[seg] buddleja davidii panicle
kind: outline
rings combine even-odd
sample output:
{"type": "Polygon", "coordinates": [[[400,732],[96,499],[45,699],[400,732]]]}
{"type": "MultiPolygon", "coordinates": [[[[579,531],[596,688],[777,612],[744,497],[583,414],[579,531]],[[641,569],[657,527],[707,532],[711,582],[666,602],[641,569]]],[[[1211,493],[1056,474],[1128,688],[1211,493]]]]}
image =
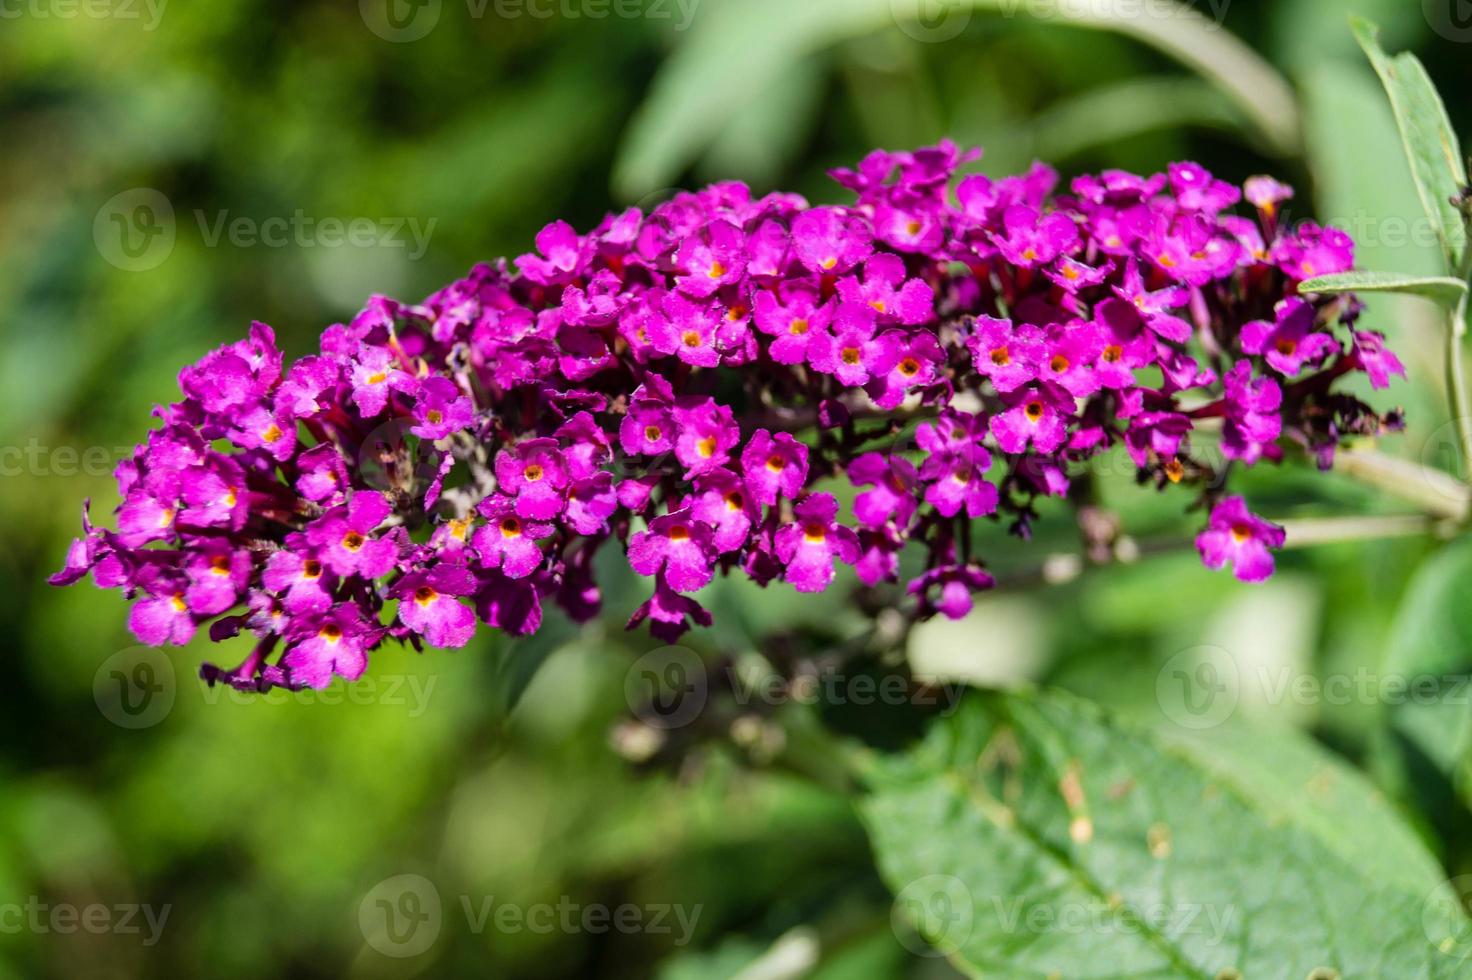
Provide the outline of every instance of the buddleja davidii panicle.
{"type": "Polygon", "coordinates": [[[732,182],[610,217],[586,236],[558,221],[515,263],[484,264],[416,306],[376,297],[357,318],[324,331],[320,352],[287,365],[264,324],[180,373],[184,401],[157,410],[162,423],[118,470],[117,530],[84,527],[55,583],[93,578],[134,598],[129,626],[145,644],[186,643],[206,623],[214,640],[249,632],[259,639],[252,656],[232,671],[206,665],[204,676],[248,688],[315,686],[362,675],[372,651],[388,640],[459,648],[484,624],[518,635],[536,631],[548,599],[581,622],[600,612],[593,558],[614,541],[654,593],[630,618],[668,641],[712,618],[692,595],[722,572],[822,592],[845,564],[868,586],[898,581],[902,548],[924,550],[925,570],[905,584],[919,615],[963,616],[993,580],[971,548],[970,521],[1005,518],[1025,538],[1038,496],[1062,496],[1089,460],[1122,445],[1146,482],[1197,485],[1214,511],[1198,543],[1205,561],[1253,582],[1269,575],[1283,533],[1223,492],[1195,437],[1203,426],[1219,427],[1220,453],[1242,466],[1280,458],[1284,441],[1298,442],[1328,466],[1340,436],[1395,425],[1333,386],[1344,375],[1363,372],[1377,388],[1404,370],[1378,334],[1357,328],[1358,304],[1296,295],[1299,280],[1352,267],[1353,243],[1339,230],[1279,221],[1289,187],[1257,177],[1242,192],[1190,163],[1147,178],[1116,171],[1076,179],[1065,193],[1046,165],[1007,179],[954,175],[976,156],[946,143],[911,153],[877,152],[834,177],[857,197],[851,206],[815,207],[788,193],[759,198],[732,182]],[[849,514],[815,483],[842,475],[858,490],[849,514]],[[895,446],[896,420],[919,417],[913,444],[895,446]]]}

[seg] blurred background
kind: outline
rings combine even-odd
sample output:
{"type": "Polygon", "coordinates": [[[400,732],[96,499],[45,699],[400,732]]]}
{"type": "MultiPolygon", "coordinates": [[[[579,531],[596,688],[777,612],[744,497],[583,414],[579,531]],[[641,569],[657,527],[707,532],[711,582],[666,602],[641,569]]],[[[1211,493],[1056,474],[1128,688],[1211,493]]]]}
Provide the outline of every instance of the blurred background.
{"type": "MultiPolygon", "coordinates": [[[[526,251],[541,226],[561,216],[585,230],[610,209],[661,201],[675,188],[728,177],[838,202],[826,168],[948,137],[988,149],[978,168],[999,176],[1045,158],[1065,173],[1195,159],[1232,182],[1268,171],[1299,186],[1290,216],[1336,222],[1360,239],[1362,266],[1425,273],[1436,261],[1383,93],[1345,25],[1350,9],[1380,21],[1390,49],[1413,48],[1425,61],[1462,133],[1472,133],[1472,30],[1456,0],[1221,0],[1154,21],[1091,21],[1086,11],[1160,4],[907,0],[0,0],[0,340],[0,597],[7,678],[0,702],[0,976],[621,976],[947,976],[949,968],[898,927],[848,797],[822,780],[823,758],[803,748],[807,706],[771,703],[721,716],[725,738],[675,759],[659,733],[627,722],[639,659],[657,644],[609,624],[516,647],[483,634],[460,653],[384,652],[359,687],[263,701],[206,689],[194,679],[201,659],[232,660],[204,641],[159,655],[134,649],[118,594],[44,584],[62,560],[85,496],[103,521],[117,501],[109,472],[149,426],[151,406],[175,399],[177,368],[265,320],[293,358],[376,291],[415,301],[482,259],[526,251]],[[575,929],[495,919],[498,908],[572,910],[575,929]],[[637,928],[598,928],[597,910],[637,909],[637,928]]],[[[1021,584],[982,601],[969,621],[920,629],[908,649],[914,670],[993,684],[1051,682],[1130,711],[1159,712],[1155,679],[1173,656],[1211,644],[1282,676],[1465,671],[1472,648],[1465,592],[1472,556],[1408,539],[1290,553],[1270,586],[1248,590],[1203,570],[1189,550],[1049,588],[1021,584]]],[[[1290,699],[1245,691],[1239,712],[1259,724],[1298,727],[1369,773],[1411,818],[1451,874],[1467,871],[1468,701],[1389,705],[1370,697],[1290,699]]],[[[1387,298],[1368,314],[1407,361],[1412,378],[1373,402],[1407,407],[1410,429],[1384,451],[1443,465],[1450,445],[1432,308],[1387,298]]],[[[750,639],[773,627],[818,644],[852,633],[841,605],[728,591],[715,600],[744,611],[690,644],[706,656],[774,658],[750,639]]],[[[1276,518],[1399,509],[1341,478],[1293,464],[1243,483],[1255,509],[1276,518]]],[[[1185,535],[1196,522],[1177,499],[1135,490],[1126,466],[1104,488],[1131,530],[1185,535]]],[[[984,551],[1004,573],[1074,544],[1076,531],[1058,519],[1031,549],[997,535],[984,551]]],[[[641,598],[642,582],[610,583],[609,609],[626,613],[641,598]]]]}

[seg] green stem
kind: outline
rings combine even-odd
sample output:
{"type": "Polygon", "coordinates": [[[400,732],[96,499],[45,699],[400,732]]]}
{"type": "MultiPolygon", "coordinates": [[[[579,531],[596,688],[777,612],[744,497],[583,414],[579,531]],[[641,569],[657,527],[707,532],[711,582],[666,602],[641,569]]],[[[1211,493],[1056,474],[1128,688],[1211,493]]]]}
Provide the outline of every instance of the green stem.
{"type": "MultiPolygon", "coordinates": [[[[1468,294],[1464,292],[1455,309],[1451,311],[1446,353],[1447,381],[1450,401],[1462,456],[1462,475],[1464,479],[1472,479],[1472,403],[1469,399],[1463,353],[1463,342],[1467,329],[1468,294]]],[[[1472,247],[1469,247],[1459,273],[1464,282],[1472,282],[1472,247]]],[[[1465,524],[1468,518],[1465,514],[1462,519],[1465,524]]]]}
{"type": "Polygon", "coordinates": [[[1410,461],[1368,450],[1345,447],[1336,454],[1333,470],[1360,482],[1399,497],[1415,505],[1427,515],[1464,523],[1472,512],[1472,488],[1438,469],[1429,468],[1410,461]]]}

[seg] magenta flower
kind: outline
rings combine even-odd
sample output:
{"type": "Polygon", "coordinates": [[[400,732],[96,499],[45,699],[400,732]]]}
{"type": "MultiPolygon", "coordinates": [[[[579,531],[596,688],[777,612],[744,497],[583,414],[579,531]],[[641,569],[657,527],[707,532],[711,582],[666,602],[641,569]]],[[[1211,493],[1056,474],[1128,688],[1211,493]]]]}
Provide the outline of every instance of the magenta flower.
{"type": "Polygon", "coordinates": [[[340,676],[349,681],[358,680],[367,668],[369,648],[377,642],[384,630],[372,627],[364,620],[357,606],[345,602],[320,617],[301,620],[289,637],[291,644],[282,658],[284,686],[323,689],[329,686],[334,676],[340,676]]]}
{"type": "Polygon", "coordinates": [[[691,405],[676,406],[673,415],[677,428],[675,447],[677,459],[688,468],[684,479],[689,480],[727,464],[730,452],[740,440],[740,432],[729,407],[719,406],[710,398],[691,405]]]}
{"type": "Polygon", "coordinates": [[[872,377],[867,388],[877,407],[886,410],[894,409],[902,403],[911,389],[928,385],[936,380],[939,365],[944,361],[944,354],[934,334],[923,330],[910,337],[899,331],[888,331],[875,341],[871,369],[872,377]]]}
{"type": "Polygon", "coordinates": [[[475,530],[471,542],[480,558],[483,567],[500,569],[507,578],[522,579],[533,573],[542,563],[544,556],[537,542],[553,534],[553,526],[545,522],[526,520],[517,515],[515,502],[509,498],[497,496],[482,501],[478,508],[479,514],[487,519],[487,523],[475,530]]]}
{"type": "Polygon", "coordinates": [[[987,317],[977,317],[973,335],[966,341],[977,372],[990,380],[997,393],[1007,394],[1037,379],[1040,362],[1045,353],[1045,341],[1042,332],[1035,327],[1025,325],[1015,330],[1011,321],[987,317]]]}
{"type": "Polygon", "coordinates": [[[1251,321],[1242,328],[1241,341],[1243,350],[1249,354],[1263,355],[1271,367],[1288,377],[1297,376],[1306,364],[1318,364],[1331,354],[1338,352],[1339,346],[1328,333],[1314,332],[1315,312],[1312,306],[1296,296],[1281,301],[1275,311],[1275,322],[1251,321]]]}
{"type": "Polygon", "coordinates": [[[1097,392],[1102,385],[1094,370],[1093,364],[1101,355],[1105,346],[1102,332],[1090,321],[1076,321],[1064,326],[1058,336],[1047,343],[1039,363],[1038,376],[1040,380],[1054,384],[1076,397],[1085,398],[1097,392]]]}
{"type": "Polygon", "coordinates": [[[1396,355],[1385,347],[1385,339],[1382,334],[1370,332],[1354,332],[1354,356],[1368,376],[1373,388],[1380,389],[1389,387],[1391,375],[1406,376],[1406,368],[1396,355]]]}
{"type": "Polygon", "coordinates": [[[1251,464],[1271,448],[1281,433],[1282,421],[1279,412],[1282,402],[1281,389],[1272,378],[1253,378],[1251,362],[1239,361],[1224,377],[1226,412],[1222,446],[1224,456],[1251,464]]]}
{"type": "Polygon", "coordinates": [[[816,208],[804,212],[794,221],[792,233],[794,250],[799,260],[814,274],[843,275],[866,259],[873,251],[872,236],[862,220],[838,208],[816,208]]]}
{"type": "Polygon", "coordinates": [[[141,643],[152,646],[161,646],[166,644],[185,645],[194,637],[198,624],[185,599],[186,584],[179,576],[162,573],[153,573],[141,582],[147,597],[136,602],[130,611],[128,623],[130,630],[141,643]]]}
{"type": "Polygon", "coordinates": [[[653,576],[662,572],[670,587],[679,592],[695,592],[708,584],[713,576],[714,541],[711,526],[693,519],[690,511],[686,509],[662,516],[650,522],[648,530],[634,534],[629,541],[629,565],[639,574],[653,576]]]}
{"type": "Polygon", "coordinates": [[[495,473],[501,492],[515,497],[517,513],[528,520],[549,520],[561,513],[565,505],[564,493],[569,479],[567,468],[556,439],[540,438],[526,441],[498,454],[495,461],[495,473]]]}
{"type": "Polygon", "coordinates": [[[930,286],[918,278],[907,279],[904,261],[893,254],[882,254],[871,257],[865,264],[863,283],[851,276],[837,281],[838,294],[844,303],[871,306],[883,321],[911,326],[923,323],[932,318],[934,310],[934,293],[930,286]]]}
{"type": "Polygon", "coordinates": [[[400,599],[398,614],[399,621],[434,647],[446,649],[462,648],[470,641],[476,630],[476,615],[470,607],[460,602],[457,598],[475,595],[480,587],[476,577],[465,567],[452,564],[441,564],[428,571],[415,572],[405,576],[391,591],[391,595],[400,599]]]}
{"type": "Polygon", "coordinates": [[[900,527],[906,527],[917,510],[916,490],[918,475],[915,466],[901,456],[886,456],[875,451],[858,456],[848,467],[847,474],[854,487],[873,486],[871,490],[858,494],[853,506],[855,516],[863,524],[872,528],[881,528],[892,521],[900,527]]]}
{"type": "Polygon", "coordinates": [[[709,223],[702,232],[685,239],[675,257],[677,268],[684,274],[675,279],[682,291],[699,299],[711,297],[717,290],[740,281],[744,277],[746,265],[745,240],[741,230],[723,219],[709,223]]]}
{"type": "Polygon", "coordinates": [[[657,576],[653,596],[634,611],[627,624],[627,629],[635,629],[645,621],[649,621],[651,634],[664,643],[674,643],[691,628],[691,624],[707,627],[713,622],[711,615],[694,599],[681,594],[670,587],[663,576],[657,576]]]}
{"type": "Polygon", "coordinates": [[[929,455],[920,467],[919,477],[928,484],[924,497],[942,516],[953,517],[964,508],[968,517],[977,518],[995,512],[999,498],[998,488],[980,477],[991,468],[991,456],[981,443],[986,428],[979,416],[961,412],[951,412],[940,417],[934,424],[924,423],[917,428],[917,442],[929,455]]]}
{"type": "Polygon", "coordinates": [[[809,361],[815,370],[835,377],[844,385],[854,387],[866,384],[870,379],[872,366],[884,355],[885,349],[874,337],[876,326],[876,312],[870,307],[845,304],[839,307],[830,332],[813,335],[809,345],[809,361]]]}
{"type": "Polygon", "coordinates": [[[1003,218],[1005,233],[993,236],[994,242],[1007,261],[1021,268],[1032,268],[1050,263],[1061,255],[1072,252],[1079,243],[1078,225],[1068,215],[1056,212],[1044,215],[1034,208],[1022,205],[1007,208],[1003,218]]]}
{"type": "Polygon", "coordinates": [[[764,428],[755,432],[742,453],[741,462],[747,488],[755,502],[764,505],[774,505],[780,495],[794,500],[799,496],[808,476],[808,448],[788,433],[782,432],[774,436],[764,428]]]}
{"type": "Polygon", "coordinates": [[[336,574],[346,576],[355,574],[370,579],[379,578],[393,569],[398,559],[399,545],[392,536],[372,537],[373,533],[390,517],[391,507],[381,493],[361,490],[353,495],[346,506],[334,508],[306,528],[306,541],[321,554],[323,563],[336,574]]]}
{"type": "Polygon", "coordinates": [[[418,424],[411,428],[412,433],[422,438],[433,440],[443,439],[470,426],[475,419],[471,400],[460,392],[459,388],[447,378],[435,376],[424,380],[418,390],[413,415],[418,424]]]}
{"type": "Polygon", "coordinates": [[[858,560],[860,553],[858,538],[854,531],[836,522],[838,502],[831,494],[812,494],[798,503],[795,509],[796,522],[779,528],[775,537],[775,554],[786,567],[784,578],[800,592],[821,592],[827,588],[833,579],[835,559],[851,565],[858,560]]]}
{"type": "Polygon", "coordinates": [[[1005,453],[1020,454],[1030,445],[1037,453],[1050,454],[1062,447],[1067,440],[1067,421],[1073,413],[1074,403],[1067,393],[1050,385],[1033,385],[1006,397],[1007,410],[991,417],[990,432],[1005,453]]]}
{"type": "Polygon", "coordinates": [[[537,236],[536,243],[541,255],[531,254],[523,255],[517,259],[517,264],[522,273],[528,280],[543,285],[561,284],[573,281],[582,264],[582,244],[575,230],[563,220],[547,225],[537,236]]]}
{"type": "Polygon", "coordinates": [[[1210,569],[1219,569],[1228,563],[1233,566],[1235,576],[1241,581],[1253,583],[1267,580],[1275,570],[1271,550],[1283,547],[1286,536],[1282,527],[1252,515],[1241,496],[1233,496],[1224,499],[1213,509],[1207,529],[1197,537],[1196,542],[1204,564],[1210,569]]]}
{"type": "Polygon", "coordinates": [[[973,593],[991,590],[995,585],[995,579],[983,569],[974,565],[948,564],[929,570],[909,583],[906,591],[921,598],[921,617],[928,617],[940,613],[952,620],[963,620],[973,609],[973,593]],[[932,592],[936,592],[936,597],[932,599],[932,592]]]}
{"type": "Polygon", "coordinates": [[[708,525],[712,530],[712,543],[717,553],[724,554],[740,550],[747,542],[752,526],[760,518],[760,508],[751,498],[743,481],[728,470],[718,469],[701,476],[697,482],[699,492],[691,505],[691,516],[696,521],[708,525]]]}
{"type": "Polygon", "coordinates": [[[664,316],[651,321],[649,329],[652,345],[661,353],[678,357],[681,361],[694,366],[712,368],[718,366],[722,357],[717,345],[722,316],[717,304],[702,305],[676,293],[665,296],[662,306],[664,316]]]}
{"type": "Polygon", "coordinates": [[[780,364],[802,364],[808,359],[811,339],[825,334],[833,319],[835,308],[833,302],[820,302],[816,293],[804,283],[783,288],[778,295],[766,290],[757,293],[754,302],[755,322],[758,330],[774,338],[769,349],[772,359],[780,364]]]}
{"type": "Polygon", "coordinates": [[[398,359],[394,353],[385,348],[365,346],[349,368],[349,380],[352,390],[352,402],[364,418],[373,418],[383,413],[391,393],[410,391],[414,384],[414,379],[400,368],[398,359]]]}

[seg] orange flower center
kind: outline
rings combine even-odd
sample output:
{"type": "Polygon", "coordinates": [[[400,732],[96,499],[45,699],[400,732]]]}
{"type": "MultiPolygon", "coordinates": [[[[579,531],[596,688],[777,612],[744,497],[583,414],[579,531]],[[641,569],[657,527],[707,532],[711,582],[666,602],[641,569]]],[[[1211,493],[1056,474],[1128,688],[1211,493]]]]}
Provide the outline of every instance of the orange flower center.
{"type": "Polygon", "coordinates": [[[1037,401],[1033,401],[1028,403],[1025,409],[1025,413],[1028,419],[1035,423],[1040,420],[1044,412],[1044,408],[1041,402],[1037,401]]]}
{"type": "Polygon", "coordinates": [[[415,602],[422,606],[428,606],[437,600],[438,594],[434,589],[424,584],[416,589],[413,597],[415,602]]]}
{"type": "Polygon", "coordinates": [[[778,473],[782,472],[786,464],[782,457],[774,454],[768,458],[766,465],[769,470],[774,473],[778,473]]]}
{"type": "Polygon", "coordinates": [[[1010,352],[1005,346],[993,349],[990,354],[990,359],[995,366],[1006,366],[1011,363],[1010,352]]]}
{"type": "Polygon", "coordinates": [[[810,324],[807,319],[799,318],[794,318],[789,325],[789,333],[794,336],[801,336],[806,334],[810,328],[810,324]]]}
{"type": "Polygon", "coordinates": [[[804,528],[804,537],[807,542],[812,543],[822,543],[826,538],[826,528],[819,524],[809,523],[804,528]]]}
{"type": "Polygon", "coordinates": [[[534,463],[525,467],[523,475],[526,482],[536,482],[541,480],[544,475],[544,468],[539,464],[534,463]]]}
{"type": "Polygon", "coordinates": [[[713,457],[717,447],[717,440],[713,437],[709,436],[699,440],[696,444],[697,451],[700,456],[707,459],[713,457]]]}
{"type": "Polygon", "coordinates": [[[365,542],[364,536],[355,531],[350,531],[342,538],[342,546],[347,550],[351,552],[355,552],[361,548],[365,542]]]}
{"type": "Polygon", "coordinates": [[[692,348],[696,348],[701,346],[701,338],[698,332],[691,330],[687,330],[682,335],[681,340],[685,347],[692,348]]]}
{"type": "Polygon", "coordinates": [[[1062,373],[1067,371],[1070,366],[1069,360],[1063,354],[1056,354],[1050,361],[1050,369],[1055,373],[1062,373]]]}
{"type": "Polygon", "coordinates": [[[1118,344],[1110,344],[1104,349],[1103,358],[1107,363],[1116,363],[1122,360],[1123,350],[1118,344]]]}
{"type": "Polygon", "coordinates": [[[913,358],[906,358],[898,365],[898,369],[901,374],[908,378],[913,378],[920,372],[920,364],[913,358]]]}
{"type": "Polygon", "coordinates": [[[644,434],[647,441],[653,442],[657,441],[661,438],[662,434],[661,430],[657,426],[651,425],[646,427],[644,434]]]}
{"type": "Polygon", "coordinates": [[[667,535],[669,540],[677,542],[682,542],[690,539],[690,532],[688,527],[683,525],[675,525],[668,530],[667,535]]]}
{"type": "Polygon", "coordinates": [[[266,428],[262,434],[263,440],[269,444],[273,444],[277,442],[282,438],[284,434],[280,427],[273,422],[266,428]]]}
{"type": "Polygon", "coordinates": [[[851,347],[842,348],[841,354],[841,358],[844,363],[851,366],[859,364],[861,352],[859,348],[851,347]]]}

